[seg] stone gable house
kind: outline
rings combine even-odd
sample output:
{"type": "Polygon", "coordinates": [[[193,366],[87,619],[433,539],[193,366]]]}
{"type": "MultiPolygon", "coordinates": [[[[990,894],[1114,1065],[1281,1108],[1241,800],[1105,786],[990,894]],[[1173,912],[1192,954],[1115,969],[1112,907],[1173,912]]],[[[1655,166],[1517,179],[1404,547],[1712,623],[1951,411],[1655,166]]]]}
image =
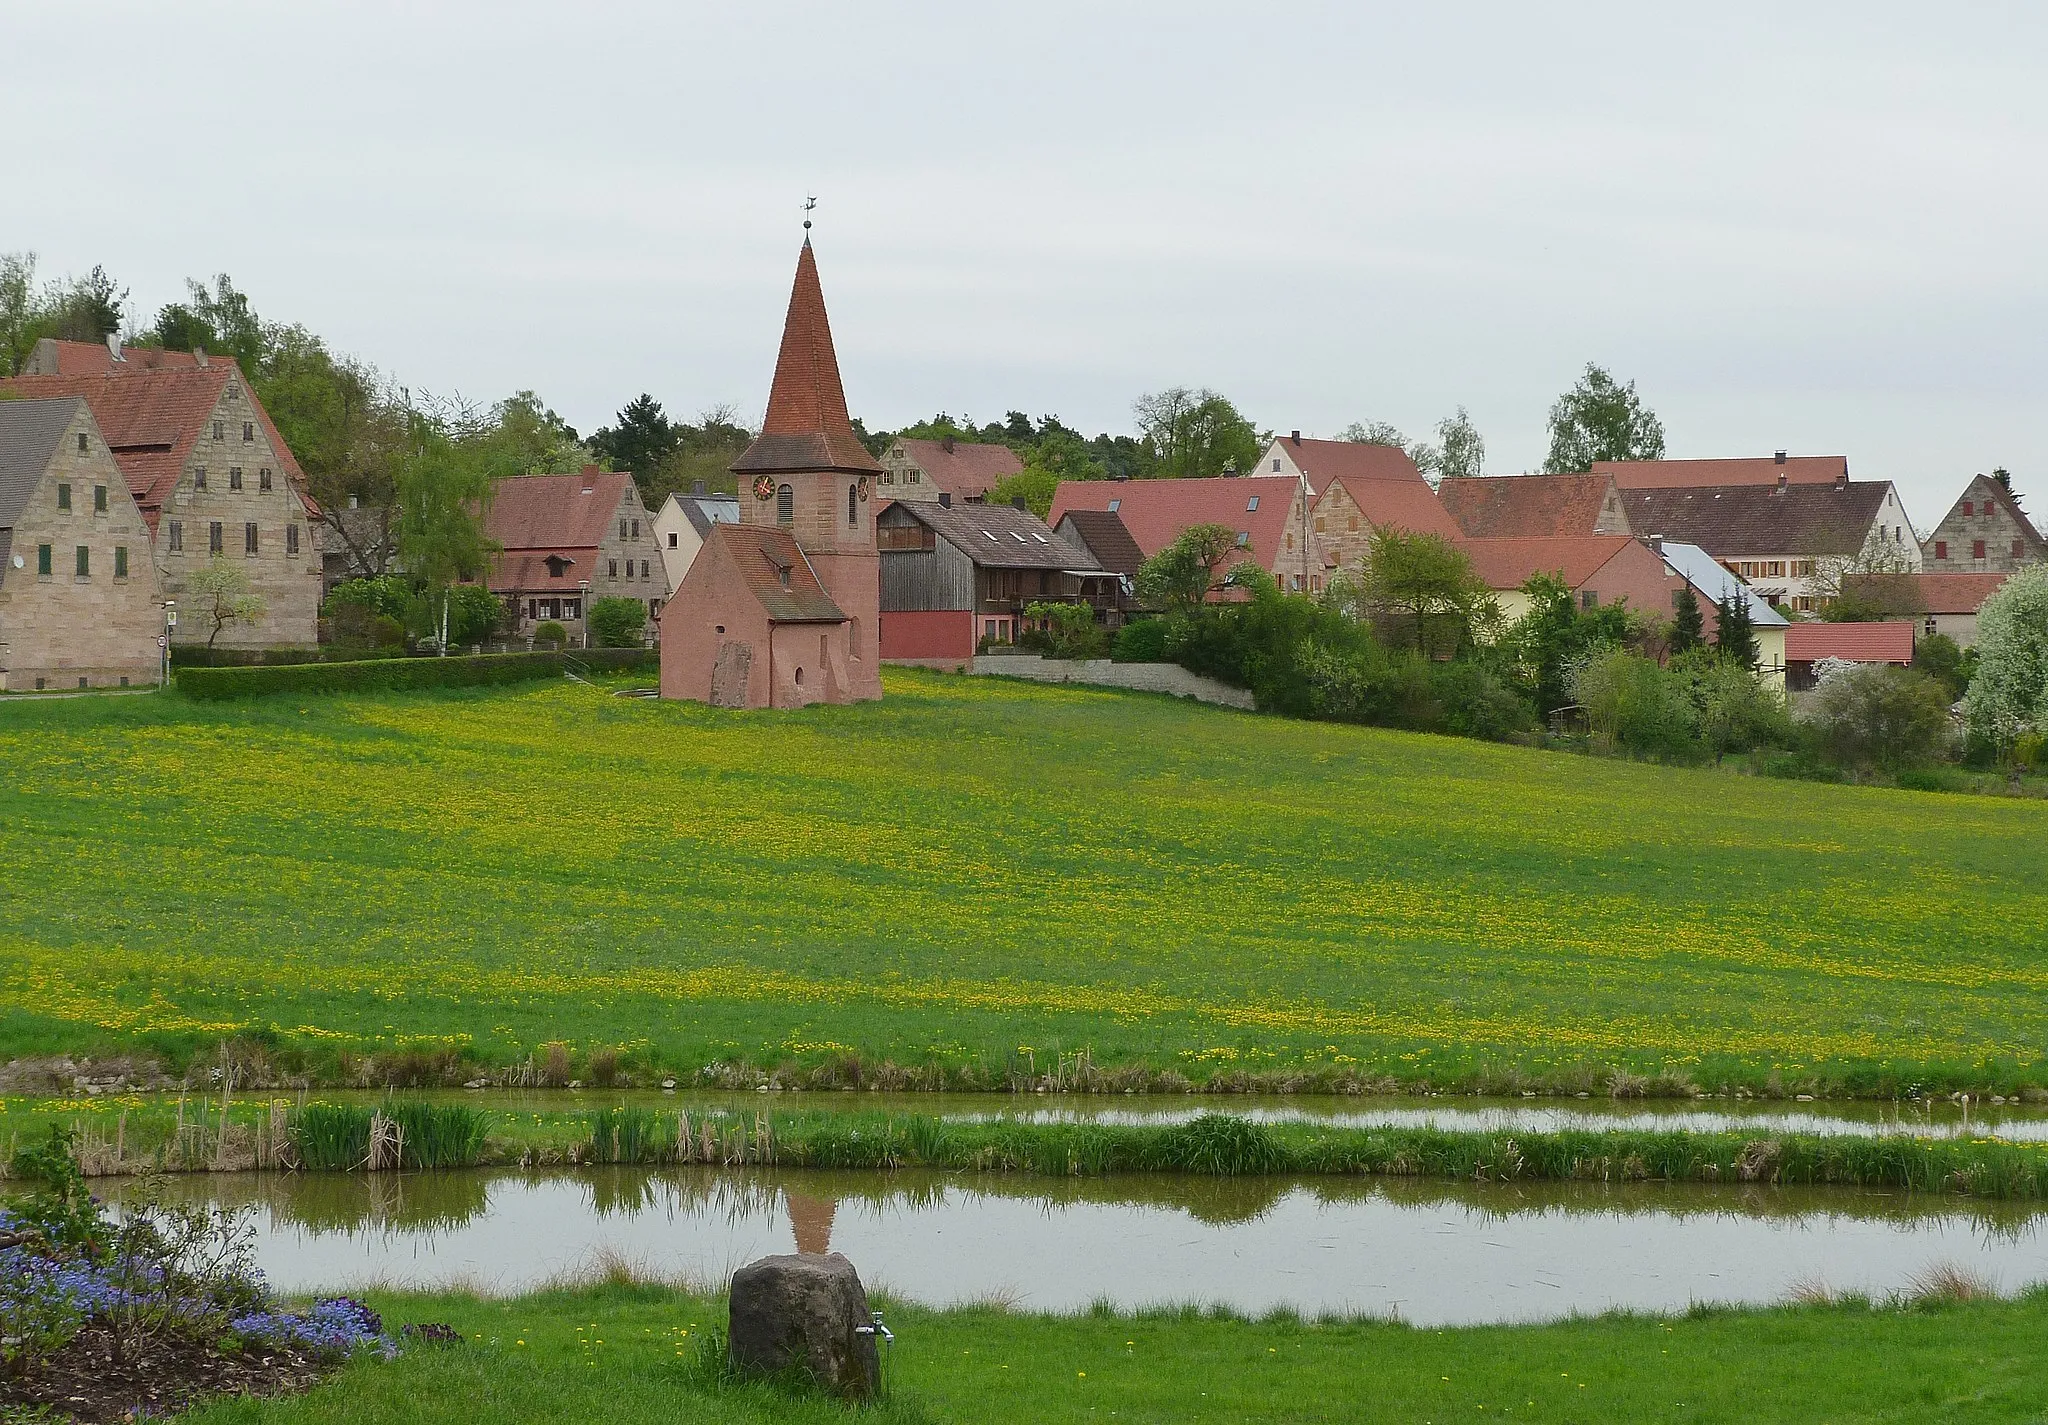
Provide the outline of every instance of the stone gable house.
{"type": "Polygon", "coordinates": [[[1439,501],[1467,538],[1525,538],[1629,533],[1620,490],[1611,475],[1583,474],[1447,478],[1436,487],[1439,501]]]}
{"type": "Polygon", "coordinates": [[[1312,542],[1322,565],[1310,573],[1309,590],[1321,590],[1328,575],[1362,564],[1375,531],[1385,528],[1455,540],[1461,533],[1410,456],[1399,447],[1345,441],[1304,439],[1298,431],[1270,443],[1257,468],[1261,476],[1295,475],[1314,493],[1310,509],[1312,542]]]}
{"type": "Polygon", "coordinates": [[[181,603],[177,642],[207,642],[209,624],[183,596],[190,575],[217,557],[241,563],[267,610],[257,625],[229,624],[215,640],[222,647],[312,646],[316,641],[323,568],[310,529],[315,512],[296,461],[233,361],[200,353],[171,353],[46,340],[38,345],[29,374],[0,382],[0,391],[24,398],[84,397],[150,533],[149,548],[163,594],[181,603]]]}
{"type": "Polygon", "coordinates": [[[1092,556],[1022,507],[999,504],[955,505],[950,500],[893,502],[876,519],[881,562],[881,656],[886,659],[958,667],[971,660],[980,644],[1011,644],[1027,622],[1025,610],[1031,603],[1073,603],[1091,608],[1098,622],[1116,628],[1121,616],[1121,582],[1116,574],[1099,568],[1092,556]]]}
{"type": "Polygon", "coordinates": [[[885,499],[936,503],[943,493],[955,504],[984,502],[995,485],[1023,471],[1023,463],[1013,450],[1003,445],[959,441],[950,437],[942,439],[895,439],[883,457],[878,493],[885,499]]]}
{"type": "Polygon", "coordinates": [[[0,692],[152,684],[160,678],[161,658],[156,638],[164,631],[164,612],[146,524],[85,398],[72,396],[27,400],[0,400],[0,692]]]}
{"type": "Polygon", "coordinates": [[[487,574],[487,586],[517,615],[512,622],[518,635],[530,638],[543,622],[562,623],[576,644],[587,642],[588,605],[599,598],[628,597],[644,603],[651,625],[657,622],[671,590],[653,525],[631,474],[600,471],[592,464],[576,474],[518,476],[497,481],[483,522],[485,535],[500,547],[487,574]]]}
{"type": "Polygon", "coordinates": [[[1929,573],[2010,574],[2025,565],[2048,558],[2048,543],[2019,505],[2010,488],[2009,479],[1980,474],[1975,476],[1923,544],[1923,566],[1929,573]]]}
{"type": "Polygon", "coordinates": [[[884,471],[853,433],[811,243],[807,237],[800,252],[762,431],[732,465],[739,487],[739,523],[713,523],[665,615],[662,644],[661,695],[731,708],[787,708],[879,698],[879,561],[875,533],[876,480],[884,471]]]}

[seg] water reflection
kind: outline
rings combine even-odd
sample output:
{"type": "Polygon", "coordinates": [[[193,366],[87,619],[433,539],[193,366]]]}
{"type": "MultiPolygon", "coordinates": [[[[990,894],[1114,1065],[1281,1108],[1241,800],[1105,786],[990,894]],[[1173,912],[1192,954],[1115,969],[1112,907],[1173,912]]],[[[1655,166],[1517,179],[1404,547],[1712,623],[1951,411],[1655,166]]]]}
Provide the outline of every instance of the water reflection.
{"type": "Polygon", "coordinates": [[[1597,1183],[1453,1184],[1423,1180],[1131,1177],[1062,1179],[914,1173],[609,1169],[578,1173],[471,1172],[375,1176],[228,1176],[174,1180],[170,1191],[251,1208],[262,1266],[286,1290],[395,1283],[458,1283],[506,1293],[565,1278],[603,1254],[714,1287],[737,1265],[767,1252],[845,1250],[872,1280],[912,1299],[940,1304],[997,1298],[1041,1309],[1077,1310],[1102,1297],[1124,1306],[1220,1301],[1241,1309],[1396,1313],[1420,1323],[1537,1319],[1616,1306],[1675,1311],[1696,1300],[1774,1302],[1804,1280],[1882,1294],[1936,1261],[1963,1263],[2011,1289],[2048,1279],[2048,1216],[2021,1204],[1834,1189],[1597,1183]]]}

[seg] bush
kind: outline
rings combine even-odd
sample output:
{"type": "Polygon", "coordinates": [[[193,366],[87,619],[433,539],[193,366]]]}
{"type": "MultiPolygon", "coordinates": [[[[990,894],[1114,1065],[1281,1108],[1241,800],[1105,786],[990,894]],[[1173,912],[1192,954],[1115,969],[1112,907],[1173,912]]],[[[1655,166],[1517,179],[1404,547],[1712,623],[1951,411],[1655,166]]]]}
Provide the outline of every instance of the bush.
{"type": "Polygon", "coordinates": [[[1441,730],[1456,735],[1503,742],[1534,727],[1533,708],[1515,687],[1492,668],[1475,658],[1462,658],[1451,662],[1427,664],[1430,694],[1438,712],[1441,730]]]}
{"type": "Polygon", "coordinates": [[[1593,655],[1576,666],[1568,680],[1572,696],[1584,709],[1591,730],[1613,746],[1640,755],[1680,759],[1696,756],[1700,748],[1696,736],[1698,716],[1684,676],[1651,661],[1617,649],[1593,655]]]}
{"type": "Polygon", "coordinates": [[[337,585],[328,595],[320,612],[331,618],[341,616],[346,610],[357,609],[366,611],[369,616],[381,615],[396,620],[403,620],[414,598],[412,581],[402,576],[388,574],[374,577],[348,580],[337,585]]]}
{"type": "Polygon", "coordinates": [[[376,691],[434,687],[505,684],[560,676],[563,670],[562,656],[554,652],[455,657],[371,660],[264,667],[183,667],[175,672],[179,690],[196,699],[219,700],[286,692],[317,693],[376,691]]]}
{"type": "Polygon", "coordinates": [[[1024,610],[1025,617],[1038,625],[1033,640],[1047,656],[1062,659],[1091,659],[1103,656],[1107,641],[1106,633],[1097,622],[1092,606],[1059,602],[1032,602],[1024,610]]]}
{"type": "Polygon", "coordinates": [[[647,617],[644,603],[635,598],[608,597],[594,601],[590,609],[590,627],[594,643],[601,648],[623,648],[639,646],[647,617]]]}
{"type": "Polygon", "coordinates": [[[1925,675],[1889,664],[1854,664],[1828,659],[1821,666],[1821,679],[1798,713],[1798,721],[1812,731],[1825,754],[1842,766],[1895,770],[1934,757],[1951,740],[1950,705],[1943,687],[1925,675]]]}
{"type": "Polygon", "coordinates": [[[554,620],[547,620],[537,626],[534,636],[536,643],[552,645],[558,649],[567,643],[569,635],[564,625],[554,620]]]}
{"type": "Polygon", "coordinates": [[[1689,682],[1689,692],[1696,711],[1698,734],[1707,751],[1716,757],[1774,747],[1791,747],[1797,740],[1784,697],[1736,661],[1700,651],[1673,660],[1673,670],[1689,682]]]}
{"type": "Polygon", "coordinates": [[[1141,663],[1166,661],[1168,656],[1168,623],[1161,618],[1146,618],[1127,623],[1119,630],[1111,648],[1110,657],[1117,662],[1141,663]]]}

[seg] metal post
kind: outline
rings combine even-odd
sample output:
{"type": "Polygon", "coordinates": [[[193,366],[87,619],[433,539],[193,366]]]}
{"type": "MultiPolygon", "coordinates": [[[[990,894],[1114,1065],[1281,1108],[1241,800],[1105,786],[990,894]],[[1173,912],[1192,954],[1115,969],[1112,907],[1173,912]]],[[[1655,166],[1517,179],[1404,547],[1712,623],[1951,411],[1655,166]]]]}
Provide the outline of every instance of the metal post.
{"type": "Polygon", "coordinates": [[[177,624],[177,617],[175,599],[166,598],[163,605],[164,611],[164,624],[162,638],[160,682],[159,692],[168,687],[170,680],[169,646],[171,633],[177,624]]]}
{"type": "Polygon", "coordinates": [[[590,599],[591,581],[583,580],[578,582],[581,595],[579,609],[581,616],[582,646],[586,652],[590,647],[590,599]]]}

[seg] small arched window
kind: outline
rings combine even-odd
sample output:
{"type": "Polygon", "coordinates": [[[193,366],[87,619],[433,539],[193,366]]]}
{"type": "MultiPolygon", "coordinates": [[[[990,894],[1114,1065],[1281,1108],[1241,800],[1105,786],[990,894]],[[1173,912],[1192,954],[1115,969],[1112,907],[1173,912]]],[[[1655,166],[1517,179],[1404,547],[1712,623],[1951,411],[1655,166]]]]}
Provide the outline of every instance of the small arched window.
{"type": "Polygon", "coordinates": [[[803,670],[800,666],[795,669],[794,678],[795,685],[801,687],[804,680],[804,675],[803,670]]]}
{"type": "Polygon", "coordinates": [[[794,502],[793,486],[783,483],[777,491],[777,522],[785,526],[793,524],[794,502]]]}
{"type": "Polygon", "coordinates": [[[848,485],[847,512],[849,525],[858,525],[857,485],[848,485]]]}

